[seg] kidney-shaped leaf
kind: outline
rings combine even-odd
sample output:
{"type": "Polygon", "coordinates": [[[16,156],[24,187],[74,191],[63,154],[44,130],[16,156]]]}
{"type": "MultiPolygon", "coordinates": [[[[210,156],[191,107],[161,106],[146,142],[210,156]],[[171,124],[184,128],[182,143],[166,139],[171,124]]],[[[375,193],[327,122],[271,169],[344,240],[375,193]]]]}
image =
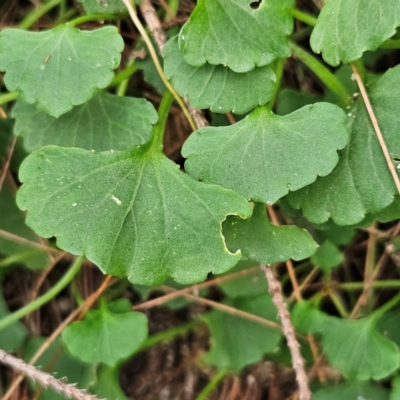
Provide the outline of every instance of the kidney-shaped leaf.
{"type": "Polygon", "coordinates": [[[217,186],[202,184],[181,171],[178,166],[152,147],[150,142],[131,151],[98,153],[79,149],[48,146],[31,154],[21,166],[20,179],[24,183],[18,194],[17,200],[20,207],[28,211],[27,224],[43,237],[55,236],[59,247],[73,254],[83,254],[101,268],[105,273],[118,276],[126,276],[134,283],[152,286],[162,283],[167,277],[172,277],[180,283],[186,284],[204,280],[209,272],[222,273],[236,264],[241,257],[240,253],[232,254],[227,250],[221,231],[221,224],[228,214],[238,214],[248,218],[251,214],[251,206],[234,192],[217,186]]]}
{"type": "Polygon", "coordinates": [[[289,9],[294,7],[294,0],[262,0],[256,8],[252,8],[253,3],[257,3],[252,0],[199,0],[187,23],[182,28],[179,38],[179,44],[184,60],[192,66],[202,66],[207,62],[213,65],[223,64],[236,72],[247,72],[258,66],[263,66],[280,57],[288,57],[290,52],[287,42],[287,37],[293,31],[293,22],[289,9]]]}
{"type": "MultiPolygon", "coordinates": [[[[304,215],[309,221],[320,224],[331,218],[339,225],[351,225],[360,222],[367,213],[378,213],[391,204],[397,191],[362,100],[360,97],[356,110],[352,112],[353,122],[351,128],[350,143],[340,154],[340,159],[338,164],[331,174],[326,177],[319,178],[311,185],[289,195],[288,200],[293,207],[302,209],[304,215]]],[[[395,165],[400,164],[396,160],[400,159],[400,120],[398,111],[400,106],[400,100],[397,89],[400,83],[400,65],[386,72],[370,89],[370,98],[387,146],[393,158],[395,165]]]]}
{"type": "Polygon", "coordinates": [[[54,118],[38,110],[36,106],[28,104],[22,101],[18,101],[12,111],[12,115],[15,119],[14,134],[24,137],[24,146],[27,151],[31,152],[47,145],[53,144],[64,147],[78,147],[90,150],[102,151],[109,150],[125,150],[144,143],[149,140],[153,124],[157,122],[157,113],[152,104],[143,99],[116,96],[105,92],[101,92],[83,105],[75,107],[70,111],[58,118],[54,118]]]}
{"type": "Polygon", "coordinates": [[[1,32],[0,41],[0,71],[6,71],[4,82],[10,91],[17,90],[28,104],[36,103],[38,108],[57,118],[77,105],[82,104],[95,95],[97,89],[108,87],[114,76],[113,70],[119,65],[124,43],[116,28],[110,26],[90,31],[82,31],[70,26],[63,25],[51,30],[40,32],[31,32],[15,29],[6,29],[1,32]]]}
{"type": "MultiPolygon", "coordinates": [[[[220,368],[229,369],[237,373],[244,367],[260,360],[264,354],[275,350],[282,336],[280,331],[267,326],[219,311],[214,310],[204,316],[211,332],[211,350],[205,357],[205,361],[220,368]]],[[[276,321],[276,309],[272,301],[270,294],[264,294],[255,298],[237,298],[226,302],[226,304],[239,309],[273,321],[276,321]]]]}
{"type": "Polygon", "coordinates": [[[308,232],[295,226],[274,226],[267,218],[264,204],[256,203],[252,217],[246,221],[236,217],[228,217],[223,226],[223,231],[228,249],[235,251],[241,249],[243,259],[247,259],[270,265],[271,263],[287,261],[291,258],[295,260],[301,260],[307,258],[315,252],[317,246],[308,232]]]}
{"type": "Polygon", "coordinates": [[[127,358],[136,351],[147,337],[148,332],[147,317],[142,313],[132,311],[127,313],[113,313],[106,309],[93,311],[82,321],[78,321],[71,324],[63,331],[62,337],[72,355],[86,362],[93,363],[101,362],[114,367],[119,361],[127,358]]]}
{"type": "Polygon", "coordinates": [[[217,184],[234,190],[248,199],[272,204],[291,190],[296,190],[315,181],[318,175],[323,176],[329,174],[338,162],[337,150],[345,146],[348,139],[345,113],[335,105],[324,103],[319,103],[305,107],[287,116],[278,116],[263,108],[258,108],[240,122],[228,127],[207,127],[193,133],[183,146],[182,155],[188,159],[185,164],[186,171],[195,178],[203,181],[217,184]]]}
{"type": "Polygon", "coordinates": [[[166,75],[171,81],[174,87],[181,96],[187,96],[191,104],[195,107],[200,109],[209,108],[214,112],[219,113],[226,113],[230,111],[239,114],[243,114],[257,106],[266,104],[272,96],[275,79],[275,74],[269,66],[262,67],[254,69],[250,72],[242,74],[236,73],[226,67],[220,66],[213,66],[209,64],[199,67],[194,67],[186,63],[183,59],[178,47],[177,38],[169,41],[165,46],[163,51],[164,57],[164,66],[166,75]]]}
{"type": "Polygon", "coordinates": [[[400,2],[397,0],[354,0],[350,1],[342,0],[329,0],[323,8],[319,16],[317,24],[312,33],[310,43],[314,52],[318,53],[322,52],[322,56],[326,62],[333,66],[337,66],[340,62],[348,63],[361,57],[364,51],[369,50],[374,50],[384,41],[392,36],[396,33],[396,29],[400,24],[400,2]]]}
{"type": "Polygon", "coordinates": [[[396,344],[383,336],[375,329],[376,321],[375,317],[371,316],[360,320],[345,320],[332,317],[323,324],[323,349],[329,361],[333,366],[338,368],[343,375],[347,378],[352,378],[361,380],[376,379],[376,380],[385,378],[395,371],[400,365],[400,351],[396,344]]]}

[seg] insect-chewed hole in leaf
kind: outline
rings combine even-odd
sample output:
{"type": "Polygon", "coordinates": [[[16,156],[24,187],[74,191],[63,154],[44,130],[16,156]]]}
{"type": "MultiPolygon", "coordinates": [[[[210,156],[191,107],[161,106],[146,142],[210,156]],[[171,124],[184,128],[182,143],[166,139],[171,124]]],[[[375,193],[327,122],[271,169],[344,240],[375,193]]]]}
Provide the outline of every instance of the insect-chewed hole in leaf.
{"type": "Polygon", "coordinates": [[[250,7],[255,10],[259,8],[262,1],[263,0],[257,0],[259,1],[254,1],[248,5],[250,6],[250,7]]]}

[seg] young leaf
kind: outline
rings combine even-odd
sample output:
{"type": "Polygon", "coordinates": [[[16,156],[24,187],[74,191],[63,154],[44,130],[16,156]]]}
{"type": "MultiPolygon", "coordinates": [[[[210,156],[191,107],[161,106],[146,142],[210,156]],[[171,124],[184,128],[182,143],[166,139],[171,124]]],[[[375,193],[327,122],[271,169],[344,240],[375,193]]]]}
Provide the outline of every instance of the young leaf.
{"type": "Polygon", "coordinates": [[[356,60],[361,57],[364,51],[377,49],[380,44],[392,36],[396,33],[396,29],[400,24],[400,5],[398,0],[387,0],[383,2],[379,0],[355,0],[351,1],[333,0],[329,0],[323,8],[319,16],[317,24],[312,33],[310,41],[311,46],[314,52],[318,53],[322,52],[322,56],[327,63],[333,66],[337,66],[340,62],[347,63],[356,60]]]}
{"type": "MultiPolygon", "coordinates": [[[[391,204],[397,191],[362,100],[360,97],[356,109],[352,113],[353,121],[351,128],[350,143],[340,154],[340,159],[338,165],[329,176],[320,178],[313,184],[289,195],[288,200],[293,207],[302,209],[305,217],[312,222],[320,224],[331,218],[337,225],[352,225],[360,222],[367,213],[377,213],[391,204]]],[[[400,157],[400,120],[397,115],[400,104],[397,88],[400,82],[400,65],[384,74],[375,84],[371,85],[370,98],[387,146],[394,160],[400,157]]]]}
{"type": "Polygon", "coordinates": [[[192,13],[188,22],[182,27],[179,38],[179,46],[184,59],[188,64],[198,67],[203,65],[207,62],[213,65],[223,64],[236,72],[247,72],[258,66],[265,66],[277,58],[284,58],[290,56],[290,50],[287,43],[287,37],[293,31],[293,21],[288,9],[294,7],[294,0],[262,0],[256,10],[251,7],[252,0],[200,0],[192,13]]]}
{"type": "Polygon", "coordinates": [[[321,268],[324,272],[328,273],[334,268],[343,262],[344,257],[342,253],[336,245],[329,240],[325,240],[319,247],[313,255],[312,255],[310,260],[313,265],[321,268]]]}
{"type": "Polygon", "coordinates": [[[111,366],[115,366],[120,361],[127,358],[136,351],[147,337],[148,332],[147,317],[142,313],[132,311],[127,313],[113,313],[105,308],[101,310],[93,311],[82,321],[78,321],[71,324],[63,331],[62,338],[72,355],[86,362],[93,363],[101,362],[111,366]]]}
{"type": "Polygon", "coordinates": [[[15,29],[5,29],[1,32],[0,41],[0,71],[5,71],[4,82],[10,91],[18,91],[24,101],[30,104],[35,103],[38,108],[53,116],[58,117],[93,97],[97,90],[108,86],[114,77],[113,70],[119,65],[124,43],[116,28],[111,26],[89,31],[82,31],[67,25],[63,25],[50,30],[41,32],[31,32],[15,29]]]}
{"type": "Polygon", "coordinates": [[[308,257],[314,253],[317,247],[315,243],[308,232],[295,226],[274,226],[268,219],[266,215],[265,205],[257,202],[254,207],[253,214],[251,218],[247,220],[242,220],[236,217],[228,217],[223,226],[223,231],[228,249],[235,251],[241,249],[243,259],[247,259],[269,265],[276,262],[282,261],[286,261],[291,258],[295,260],[300,260],[308,257]]]}
{"type": "Polygon", "coordinates": [[[329,319],[328,315],[324,313],[318,309],[312,306],[309,302],[305,301],[300,302],[296,303],[291,314],[292,322],[296,329],[296,332],[303,334],[317,334],[322,332],[324,323],[329,319]]]}
{"type": "MultiPolygon", "coordinates": [[[[251,321],[216,310],[214,310],[204,316],[205,321],[206,321],[211,332],[211,350],[205,357],[205,361],[220,368],[229,369],[237,373],[244,367],[261,359],[265,353],[274,351],[278,345],[282,335],[281,331],[251,321]]],[[[272,301],[270,294],[265,294],[254,298],[238,298],[226,301],[225,304],[270,320],[276,320],[276,309],[272,301]]]]}
{"type": "Polygon", "coordinates": [[[395,371],[400,365],[400,351],[396,344],[383,336],[375,329],[376,321],[375,317],[371,316],[360,320],[346,320],[332,317],[323,325],[323,348],[328,360],[333,366],[338,368],[343,375],[347,378],[352,378],[361,380],[376,379],[376,380],[385,378],[395,371]]]}
{"type": "Polygon", "coordinates": [[[220,113],[226,113],[230,111],[239,114],[244,114],[259,105],[264,105],[271,99],[276,79],[273,70],[268,66],[254,69],[250,72],[243,74],[236,73],[226,67],[207,64],[200,67],[194,67],[186,63],[183,59],[178,46],[178,38],[173,38],[165,46],[163,50],[164,58],[164,66],[166,75],[171,81],[174,87],[181,96],[186,96],[194,107],[201,109],[210,108],[213,112],[220,113]]]}
{"type": "Polygon", "coordinates": [[[58,118],[54,118],[38,110],[36,106],[18,100],[11,114],[15,119],[14,134],[24,137],[24,145],[27,151],[31,152],[47,145],[53,144],[64,147],[78,147],[90,150],[102,151],[111,150],[124,150],[144,143],[149,140],[153,124],[157,121],[158,116],[152,104],[143,99],[139,99],[128,97],[120,97],[101,91],[94,97],[84,104],[75,108],[58,118]]]}
{"type": "Polygon", "coordinates": [[[99,153],[78,149],[49,146],[30,154],[21,167],[20,178],[24,184],[18,193],[18,203],[21,208],[28,211],[27,223],[43,237],[56,236],[59,247],[73,254],[82,254],[98,265],[104,273],[119,276],[127,276],[131,282],[150,286],[160,284],[168,277],[172,277],[180,283],[192,283],[204,280],[209,272],[223,273],[237,263],[241,253],[232,254],[227,250],[221,231],[221,224],[228,214],[238,214],[244,217],[250,217],[251,208],[245,200],[232,191],[198,182],[179,170],[177,165],[165,157],[160,150],[155,151],[150,142],[130,151],[99,153]]]}
{"type": "Polygon", "coordinates": [[[376,400],[389,400],[389,390],[376,386],[369,382],[360,381],[356,381],[352,380],[354,381],[349,381],[336,386],[325,388],[317,391],[313,396],[313,400],[367,400],[371,399],[376,400]]]}
{"type": "Polygon", "coordinates": [[[291,190],[296,190],[315,181],[318,175],[324,176],[330,173],[338,161],[337,151],[346,145],[348,138],[347,129],[345,125],[346,117],[343,111],[336,106],[326,103],[318,103],[303,108],[287,116],[277,116],[264,108],[258,108],[240,122],[228,127],[207,127],[193,133],[185,143],[181,154],[188,159],[185,164],[186,171],[195,178],[203,181],[217,184],[234,190],[248,199],[265,203],[272,204],[291,190]]]}

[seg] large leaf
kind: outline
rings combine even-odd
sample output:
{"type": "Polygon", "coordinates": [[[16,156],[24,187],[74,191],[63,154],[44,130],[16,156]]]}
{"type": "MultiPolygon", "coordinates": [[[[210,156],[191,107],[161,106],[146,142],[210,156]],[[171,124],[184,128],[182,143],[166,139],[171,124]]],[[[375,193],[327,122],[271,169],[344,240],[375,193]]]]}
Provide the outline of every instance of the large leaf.
{"type": "MultiPolygon", "coordinates": [[[[265,353],[274,351],[277,347],[282,335],[281,331],[245,319],[215,310],[214,310],[204,316],[211,332],[211,351],[205,356],[205,361],[220,368],[229,369],[237,373],[245,366],[260,360],[265,353]]],[[[266,294],[253,298],[237,298],[226,302],[228,305],[262,317],[271,320],[276,320],[276,309],[272,301],[270,294],[266,294]]]]}
{"type": "Polygon", "coordinates": [[[323,8],[311,36],[311,46],[314,52],[318,53],[322,52],[322,56],[326,62],[333,66],[337,66],[340,62],[348,63],[361,57],[363,52],[367,50],[374,50],[384,41],[392,36],[396,33],[396,27],[400,25],[400,4],[398,0],[387,0],[383,1],[379,0],[329,0],[323,8]]]}
{"type": "Polygon", "coordinates": [[[287,37],[293,31],[293,22],[289,11],[294,5],[294,0],[263,0],[255,10],[252,6],[253,0],[199,0],[188,21],[181,30],[179,40],[180,49],[186,62],[194,66],[202,66],[207,62],[213,65],[223,64],[236,72],[247,72],[258,66],[263,66],[280,57],[288,57],[290,52],[287,42],[287,37]]]}
{"type": "Polygon", "coordinates": [[[318,175],[324,176],[329,174],[338,162],[337,150],[345,146],[348,139],[345,114],[341,109],[334,105],[325,102],[303,107],[303,108],[287,116],[278,116],[264,108],[258,108],[240,122],[228,127],[207,127],[193,133],[183,146],[182,155],[188,159],[185,164],[186,171],[195,178],[206,182],[215,183],[234,190],[248,199],[272,204],[291,190],[296,190],[315,181],[318,175]]]}
{"type": "Polygon", "coordinates": [[[371,383],[362,381],[350,381],[339,385],[322,389],[317,391],[313,396],[313,400],[385,400],[389,400],[389,390],[376,386],[371,383]]]}
{"type": "Polygon", "coordinates": [[[295,260],[302,260],[312,255],[315,251],[317,246],[308,232],[295,226],[274,226],[268,219],[266,215],[265,205],[257,202],[254,207],[253,216],[246,221],[236,217],[228,217],[223,226],[223,231],[228,249],[235,251],[241,249],[243,259],[253,260],[261,263],[269,265],[273,263],[286,261],[291,258],[295,260]]]}
{"type": "Polygon", "coordinates": [[[15,119],[14,134],[24,137],[24,146],[30,152],[51,144],[67,147],[78,147],[90,150],[102,151],[109,150],[123,150],[145,143],[149,139],[153,125],[157,120],[157,114],[153,106],[145,100],[128,97],[119,97],[105,92],[101,92],[84,104],[75,108],[58,118],[54,118],[41,111],[34,105],[28,104],[22,101],[18,101],[13,110],[12,115],[15,119]]]}
{"type": "Polygon", "coordinates": [[[147,321],[145,314],[137,312],[114,313],[104,307],[100,310],[92,311],[87,315],[83,321],[77,321],[69,325],[63,332],[62,337],[72,355],[86,362],[93,363],[100,362],[114,367],[119,361],[127,358],[136,351],[147,337],[148,330],[147,321]]]}
{"type": "Polygon", "coordinates": [[[200,67],[194,67],[186,63],[183,59],[178,46],[177,37],[167,43],[163,51],[165,73],[170,80],[177,91],[181,96],[187,96],[191,104],[195,107],[200,109],[209,108],[214,112],[221,113],[226,113],[230,111],[239,114],[244,114],[258,105],[264,105],[271,99],[276,78],[272,69],[268,66],[254,69],[250,72],[243,74],[236,73],[226,67],[207,64],[200,67]]]}
{"type": "Polygon", "coordinates": [[[127,276],[132,282],[150,286],[160,284],[169,276],[181,283],[191,283],[204,280],[209,272],[222,273],[236,264],[241,257],[240,253],[231,254],[226,247],[221,232],[221,224],[228,214],[238,214],[248,218],[251,213],[250,205],[235,193],[217,186],[202,184],[179,170],[178,166],[167,158],[149,142],[130,151],[99,153],[78,149],[49,146],[31,154],[21,166],[20,179],[24,183],[18,195],[18,203],[21,208],[28,211],[27,223],[43,237],[56,236],[59,247],[73,254],[82,254],[95,263],[106,273],[118,276],[127,276]]]}
{"type": "Polygon", "coordinates": [[[323,348],[328,360],[333,366],[337,367],[346,378],[352,378],[362,380],[374,379],[378,380],[387,377],[397,369],[400,365],[400,351],[396,344],[383,336],[375,329],[376,319],[374,315],[360,320],[345,320],[332,317],[327,320],[323,327],[323,348]]]}
{"type": "MultiPolygon", "coordinates": [[[[340,225],[351,225],[360,222],[367,213],[377,213],[391,204],[397,191],[363,103],[360,97],[356,109],[352,112],[353,120],[351,128],[350,143],[340,154],[340,159],[338,165],[329,176],[320,178],[313,184],[289,195],[288,200],[291,205],[296,208],[301,208],[305,217],[312,222],[320,224],[332,218],[334,222],[340,225]]],[[[394,160],[400,158],[400,120],[398,111],[400,104],[397,88],[400,83],[400,65],[386,72],[370,89],[370,98],[376,114],[387,146],[394,160]]],[[[394,161],[397,166],[399,161],[394,161]]]]}
{"type": "Polygon", "coordinates": [[[67,25],[63,25],[48,31],[38,32],[31,32],[15,29],[6,29],[1,32],[0,41],[0,71],[6,71],[4,82],[10,91],[17,90],[25,102],[37,104],[38,108],[55,117],[59,117],[77,105],[83,104],[93,96],[99,88],[108,87],[114,76],[113,70],[119,65],[124,43],[116,28],[111,26],[89,31],[82,31],[67,25]]]}

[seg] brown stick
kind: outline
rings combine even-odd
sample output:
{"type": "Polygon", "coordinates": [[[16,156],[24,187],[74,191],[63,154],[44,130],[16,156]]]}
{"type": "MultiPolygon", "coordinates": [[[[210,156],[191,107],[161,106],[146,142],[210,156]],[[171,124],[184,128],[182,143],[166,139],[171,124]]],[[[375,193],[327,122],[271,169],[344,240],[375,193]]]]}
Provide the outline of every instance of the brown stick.
{"type": "Polygon", "coordinates": [[[305,369],[304,361],[300,352],[300,346],[296,339],[296,336],[294,328],[290,319],[290,315],[286,307],[285,301],[282,293],[281,284],[270,267],[263,266],[269,287],[269,290],[272,295],[274,303],[278,311],[278,315],[282,323],[282,330],[287,340],[287,342],[292,358],[292,364],[296,374],[296,378],[299,388],[299,400],[311,400],[311,393],[308,384],[308,378],[305,369]]]}
{"type": "Polygon", "coordinates": [[[0,191],[1,191],[4,181],[9,169],[9,167],[14,150],[17,138],[18,137],[14,136],[11,142],[11,144],[8,153],[7,158],[3,166],[2,175],[1,173],[0,180],[0,191]]]}

